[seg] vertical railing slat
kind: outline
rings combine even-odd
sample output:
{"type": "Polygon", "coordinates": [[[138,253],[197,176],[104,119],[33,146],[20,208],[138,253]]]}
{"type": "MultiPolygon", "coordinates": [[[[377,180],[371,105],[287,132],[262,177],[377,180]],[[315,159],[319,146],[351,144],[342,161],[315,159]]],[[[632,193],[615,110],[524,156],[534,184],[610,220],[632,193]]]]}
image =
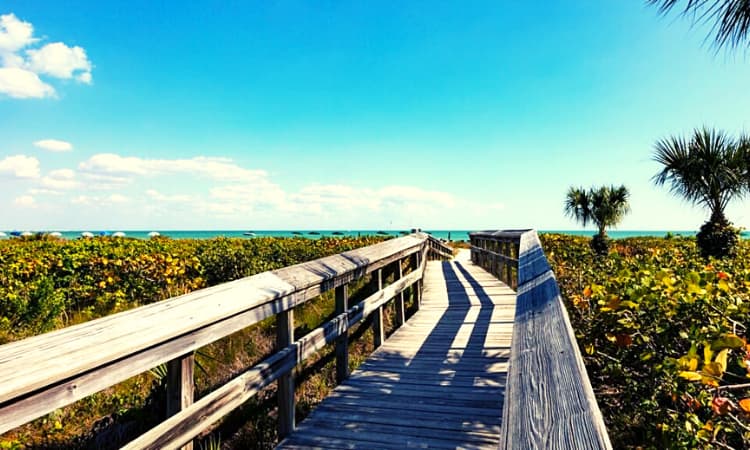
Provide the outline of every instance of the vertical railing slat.
{"type": "MultiPolygon", "coordinates": [[[[344,332],[336,341],[336,374],[337,382],[340,383],[349,377],[348,332],[344,332]]],[[[335,291],[336,315],[340,315],[348,310],[348,285],[343,285],[336,288],[335,291]]]]}
{"type": "MultiPolygon", "coordinates": [[[[278,379],[278,431],[279,437],[283,439],[294,431],[295,427],[295,400],[294,369],[289,372],[278,379]]],[[[292,309],[290,309],[277,314],[276,332],[277,350],[281,350],[291,345],[294,340],[294,314],[292,309]]]]}
{"type": "MultiPolygon", "coordinates": [[[[167,417],[170,417],[191,405],[194,400],[194,355],[192,352],[170,361],[167,364],[167,400],[166,408],[167,417]]],[[[193,450],[193,444],[191,442],[181,447],[182,450],[193,450]]]]}

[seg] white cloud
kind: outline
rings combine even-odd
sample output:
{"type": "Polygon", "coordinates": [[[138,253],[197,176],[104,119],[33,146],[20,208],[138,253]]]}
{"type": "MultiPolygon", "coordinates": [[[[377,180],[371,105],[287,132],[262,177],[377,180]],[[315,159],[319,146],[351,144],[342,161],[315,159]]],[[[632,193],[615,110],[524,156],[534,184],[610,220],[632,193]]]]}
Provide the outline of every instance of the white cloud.
{"type": "Polygon", "coordinates": [[[0,67],[0,93],[5,94],[11,97],[20,99],[27,98],[34,98],[55,97],[55,91],[53,87],[43,82],[34,72],[16,67],[0,67]]]}
{"type": "Polygon", "coordinates": [[[131,200],[127,197],[120,194],[112,194],[102,199],[106,202],[111,203],[126,203],[130,201],[131,200]]]}
{"type": "Polygon", "coordinates": [[[30,195],[25,195],[18,197],[14,200],[14,204],[17,206],[26,207],[31,207],[35,206],[35,198],[30,195]]]}
{"type": "Polygon", "coordinates": [[[49,174],[41,179],[41,185],[45,188],[49,188],[55,190],[69,190],[78,187],[80,183],[75,178],[75,171],[68,169],[52,170],[49,174]]]}
{"type": "Polygon", "coordinates": [[[49,189],[31,188],[33,189],[29,189],[29,193],[33,195],[51,195],[58,196],[62,195],[62,192],[54,190],[49,189]]]}
{"type": "Polygon", "coordinates": [[[39,74],[46,74],[57,78],[68,79],[75,77],[80,81],[86,83],[90,83],[92,65],[88,58],[84,49],[78,46],[70,47],[61,42],[56,42],[45,45],[39,49],[31,49],[26,51],[28,58],[28,65],[30,69],[39,74]]]}
{"type": "Polygon", "coordinates": [[[55,97],[56,93],[55,89],[38,75],[64,79],[73,79],[85,84],[90,84],[92,80],[92,64],[83,48],[79,46],[70,47],[62,42],[49,43],[39,48],[28,48],[35,45],[40,40],[33,37],[34,29],[32,24],[21,20],[12,14],[0,15],[0,93],[17,99],[55,97]]]}
{"type": "Polygon", "coordinates": [[[196,197],[189,195],[175,194],[177,195],[167,195],[160,192],[154,189],[150,189],[146,191],[146,193],[150,200],[155,202],[174,203],[188,203],[196,201],[196,197]]]}
{"type": "Polygon", "coordinates": [[[108,196],[94,196],[80,195],[71,199],[70,202],[75,205],[96,206],[111,206],[117,204],[121,204],[130,202],[130,198],[120,194],[112,194],[108,196]]]}
{"type": "Polygon", "coordinates": [[[237,165],[230,159],[199,156],[191,159],[147,159],[136,157],[126,157],[111,153],[104,153],[92,156],[87,160],[79,164],[79,169],[93,175],[145,176],[172,173],[183,173],[204,176],[215,180],[238,181],[250,181],[266,177],[266,172],[259,170],[248,170],[237,165]]]}
{"type": "Polygon", "coordinates": [[[54,139],[43,139],[43,140],[34,141],[33,145],[39,148],[54,152],[64,152],[72,150],[73,148],[72,144],[68,142],[60,140],[54,139]]]}
{"type": "Polygon", "coordinates": [[[0,53],[11,53],[21,49],[31,44],[37,40],[33,38],[33,28],[32,24],[19,20],[13,13],[4,15],[0,15],[0,53]]]}
{"type": "Polygon", "coordinates": [[[38,158],[21,155],[16,155],[14,156],[10,156],[0,160],[0,175],[10,175],[15,178],[34,179],[39,178],[40,174],[40,166],[38,158]]]}

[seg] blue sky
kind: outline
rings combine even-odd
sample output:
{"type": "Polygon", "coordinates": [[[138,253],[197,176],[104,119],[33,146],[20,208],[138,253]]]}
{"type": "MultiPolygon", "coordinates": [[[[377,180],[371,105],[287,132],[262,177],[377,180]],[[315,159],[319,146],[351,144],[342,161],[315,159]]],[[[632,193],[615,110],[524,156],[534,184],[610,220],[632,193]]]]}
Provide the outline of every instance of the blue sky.
{"type": "MultiPolygon", "coordinates": [[[[569,185],[624,184],[632,191],[631,211],[619,229],[696,229],[708,216],[649,182],[659,167],[649,159],[655,140],[707,124],[735,133],[750,129],[750,61],[744,52],[717,52],[705,41],[707,30],[677,16],[663,17],[640,1],[459,2],[152,2],[50,2],[5,0],[0,7],[0,229],[155,229],[436,228],[503,228],[578,229],[562,212],[563,197],[569,185]]],[[[733,203],[727,214],[736,224],[750,228],[750,201],[733,203]]]]}

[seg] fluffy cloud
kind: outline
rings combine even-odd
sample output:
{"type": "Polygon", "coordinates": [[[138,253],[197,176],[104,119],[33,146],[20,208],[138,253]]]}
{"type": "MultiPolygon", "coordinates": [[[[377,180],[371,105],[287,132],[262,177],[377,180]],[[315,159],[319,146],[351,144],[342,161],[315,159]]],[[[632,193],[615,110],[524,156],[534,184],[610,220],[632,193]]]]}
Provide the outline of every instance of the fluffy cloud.
{"type": "Polygon", "coordinates": [[[38,48],[28,48],[36,44],[39,40],[33,37],[34,29],[32,25],[19,19],[13,13],[0,16],[0,93],[17,99],[55,97],[56,93],[54,88],[39,76],[43,75],[61,79],[75,79],[81,83],[90,84],[92,80],[91,72],[92,65],[83,48],[78,46],[70,47],[61,42],[50,43],[38,48]]]}
{"type": "Polygon", "coordinates": [[[43,140],[34,141],[33,145],[39,148],[54,152],[62,152],[71,151],[73,147],[71,143],[65,141],[53,139],[43,139],[43,140]]]}
{"type": "Polygon", "coordinates": [[[0,16],[0,53],[13,53],[37,41],[33,37],[33,28],[32,24],[19,20],[13,13],[0,16]]]}
{"type": "Polygon", "coordinates": [[[0,160],[0,176],[5,175],[9,175],[14,178],[31,179],[39,178],[40,174],[40,167],[39,160],[36,158],[23,155],[13,155],[0,160]]]}
{"type": "Polygon", "coordinates": [[[216,180],[248,181],[266,177],[266,172],[259,170],[248,170],[237,165],[229,158],[196,157],[191,159],[147,159],[136,157],[124,157],[117,154],[104,153],[95,155],[79,164],[79,169],[89,174],[96,175],[145,176],[172,173],[192,174],[206,177],[216,180]]]}
{"type": "Polygon", "coordinates": [[[117,217],[130,220],[157,220],[169,227],[196,227],[246,226],[249,221],[255,227],[287,226],[312,228],[403,227],[441,223],[448,217],[458,217],[463,224],[497,215],[502,204],[486,204],[458,197],[451,193],[407,185],[370,186],[312,183],[293,190],[275,183],[265,171],[247,168],[228,158],[202,157],[175,159],[152,159],[107,153],[95,155],[80,162],[76,169],[57,169],[40,174],[39,160],[21,154],[0,160],[0,175],[30,179],[18,185],[23,190],[19,206],[35,206],[49,202],[53,205],[66,205],[77,214],[94,214],[101,218],[117,217]]]}
{"type": "Polygon", "coordinates": [[[27,51],[29,68],[37,73],[44,74],[63,79],[69,79],[75,76],[77,80],[86,83],[91,83],[91,74],[92,64],[88,59],[85,50],[79,46],[69,47],[61,42],[58,42],[45,45],[39,49],[32,49],[27,51]]]}
{"type": "Polygon", "coordinates": [[[94,196],[80,195],[71,199],[71,203],[75,205],[94,206],[110,206],[118,204],[128,203],[132,199],[120,194],[113,194],[106,196],[94,196]]]}
{"type": "Polygon", "coordinates": [[[15,67],[0,67],[0,93],[5,94],[11,97],[20,99],[31,98],[55,97],[55,92],[54,88],[40,79],[37,74],[31,71],[15,67]]]}
{"type": "Polygon", "coordinates": [[[75,188],[79,186],[79,182],[75,178],[75,172],[69,169],[52,170],[49,174],[41,179],[41,183],[42,187],[54,190],[67,190],[75,188]]]}
{"type": "Polygon", "coordinates": [[[195,197],[191,195],[175,194],[177,195],[167,195],[160,192],[154,189],[150,189],[146,191],[146,194],[152,202],[167,203],[190,203],[196,201],[195,197]]]}
{"type": "Polygon", "coordinates": [[[18,197],[14,200],[14,204],[17,206],[24,207],[31,207],[35,206],[36,203],[34,198],[30,195],[24,195],[19,197],[18,197]]]}

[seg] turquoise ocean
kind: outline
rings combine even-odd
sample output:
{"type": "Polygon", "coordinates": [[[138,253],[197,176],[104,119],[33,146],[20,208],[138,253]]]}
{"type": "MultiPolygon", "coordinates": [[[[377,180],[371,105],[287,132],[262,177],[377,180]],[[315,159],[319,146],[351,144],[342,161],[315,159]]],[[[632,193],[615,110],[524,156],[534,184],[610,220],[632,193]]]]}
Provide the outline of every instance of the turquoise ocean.
{"type": "MultiPolygon", "coordinates": [[[[290,237],[317,239],[324,237],[334,237],[349,236],[353,237],[370,235],[397,236],[408,234],[411,230],[160,230],[77,230],[59,231],[64,239],[75,239],[81,237],[81,232],[88,231],[96,236],[107,235],[120,231],[128,237],[142,239],[148,239],[151,232],[157,232],[161,235],[174,239],[208,239],[218,237],[240,238],[249,239],[257,237],[290,237]]],[[[668,234],[683,236],[694,236],[696,231],[674,230],[655,231],[651,230],[612,230],[607,233],[612,239],[618,239],[643,236],[656,237],[663,237],[668,234]]],[[[475,230],[439,230],[425,229],[424,231],[439,239],[468,240],[470,232],[475,230]]],[[[557,233],[582,236],[591,236],[596,233],[592,230],[538,230],[543,233],[557,233]]],[[[43,232],[52,232],[56,230],[31,230],[32,233],[43,232]]],[[[745,239],[750,238],[747,231],[742,233],[745,239]]],[[[6,231],[6,235],[11,235],[12,231],[6,231]]]]}

